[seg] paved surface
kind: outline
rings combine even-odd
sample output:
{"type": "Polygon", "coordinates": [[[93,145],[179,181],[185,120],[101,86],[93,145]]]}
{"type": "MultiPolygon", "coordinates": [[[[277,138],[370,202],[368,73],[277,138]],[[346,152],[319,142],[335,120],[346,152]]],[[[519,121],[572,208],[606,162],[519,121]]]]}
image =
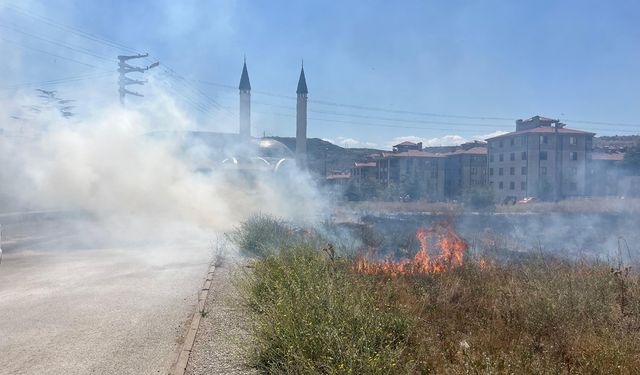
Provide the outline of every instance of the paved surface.
{"type": "Polygon", "coordinates": [[[76,226],[66,226],[64,230],[50,223],[6,225],[3,229],[7,244],[0,270],[0,374],[167,374],[177,353],[179,343],[197,300],[197,295],[206,273],[211,255],[208,243],[193,241],[187,245],[155,244],[151,243],[122,246],[111,244],[107,247],[96,244],[89,246],[85,235],[82,240],[70,241],[81,236],[76,226]],[[36,232],[24,228],[39,228],[36,232]]]}
{"type": "Polygon", "coordinates": [[[238,272],[243,272],[239,260],[227,259],[215,269],[212,285],[208,295],[204,310],[206,314],[201,320],[200,325],[188,364],[186,375],[209,375],[226,374],[241,375],[256,374],[257,372],[247,367],[245,352],[248,348],[246,344],[250,338],[249,332],[250,324],[247,311],[244,307],[236,286],[238,272]]]}

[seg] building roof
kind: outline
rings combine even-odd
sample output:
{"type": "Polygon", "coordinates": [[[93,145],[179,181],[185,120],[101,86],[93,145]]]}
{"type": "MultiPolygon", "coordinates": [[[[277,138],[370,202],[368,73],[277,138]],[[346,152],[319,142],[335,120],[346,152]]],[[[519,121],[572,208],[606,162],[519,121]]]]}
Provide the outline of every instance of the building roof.
{"type": "Polygon", "coordinates": [[[444,157],[444,154],[435,153],[424,151],[412,150],[402,152],[383,152],[382,158],[390,158],[399,157],[397,158],[406,157],[444,157]]]}
{"type": "Polygon", "coordinates": [[[354,165],[355,168],[374,167],[376,167],[376,162],[355,162],[354,165]]]}
{"type": "Polygon", "coordinates": [[[595,135],[595,133],[562,127],[541,126],[535,128],[516,131],[504,134],[487,139],[487,141],[502,138],[506,138],[523,134],[535,133],[544,134],[551,134],[555,133],[564,134],[589,135],[595,135]]]}
{"type": "Polygon", "coordinates": [[[348,173],[344,173],[346,174],[333,174],[326,177],[327,180],[335,180],[346,179],[350,179],[351,177],[352,176],[348,173]]]}
{"type": "Polygon", "coordinates": [[[446,153],[442,154],[446,156],[455,155],[469,154],[476,155],[486,155],[488,152],[488,148],[485,146],[477,146],[464,150],[466,149],[461,149],[446,153]]]}
{"type": "Polygon", "coordinates": [[[404,142],[398,144],[393,146],[393,147],[402,146],[413,146],[417,145],[416,143],[408,141],[404,141],[404,142]]]}
{"type": "Polygon", "coordinates": [[[298,94],[308,94],[308,92],[305,75],[304,73],[304,69],[302,66],[299,79],[296,92],[298,94]]]}
{"type": "Polygon", "coordinates": [[[241,78],[239,85],[239,90],[247,91],[251,90],[251,87],[247,69],[246,62],[245,60],[243,67],[241,78]]]}
{"type": "Polygon", "coordinates": [[[559,121],[553,119],[544,117],[544,116],[537,115],[528,119],[522,120],[523,122],[536,121],[536,120],[544,122],[552,122],[559,121]]]}
{"type": "Polygon", "coordinates": [[[620,152],[615,152],[611,153],[607,152],[594,152],[591,154],[592,160],[614,161],[620,161],[624,160],[624,158],[625,154],[620,152]]]}

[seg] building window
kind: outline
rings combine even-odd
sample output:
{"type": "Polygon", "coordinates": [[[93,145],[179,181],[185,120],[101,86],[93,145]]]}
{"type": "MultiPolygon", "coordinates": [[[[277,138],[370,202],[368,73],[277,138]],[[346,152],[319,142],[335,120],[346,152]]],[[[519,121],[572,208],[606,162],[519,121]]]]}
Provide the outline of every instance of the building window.
{"type": "Polygon", "coordinates": [[[503,142],[501,139],[499,142],[499,147],[502,148],[503,146],[503,142]]]}
{"type": "Polygon", "coordinates": [[[548,142],[548,137],[545,135],[541,135],[540,138],[540,144],[547,144],[548,142]]]}
{"type": "Polygon", "coordinates": [[[515,167],[510,167],[510,175],[515,175],[515,167]]]}
{"type": "Polygon", "coordinates": [[[510,161],[514,161],[515,159],[515,153],[511,153],[510,156],[510,161]]]}
{"type": "Polygon", "coordinates": [[[501,154],[499,154],[499,160],[500,162],[504,161],[504,156],[501,152],[501,154]]]}
{"type": "Polygon", "coordinates": [[[492,154],[489,155],[489,160],[490,162],[494,162],[494,155],[492,154]]]}
{"type": "Polygon", "coordinates": [[[522,145],[526,145],[527,143],[527,138],[526,136],[522,136],[521,139],[521,143],[522,145]]]}
{"type": "Polygon", "coordinates": [[[570,155],[571,160],[578,160],[578,153],[576,152],[571,152],[570,155]]]}
{"type": "Polygon", "coordinates": [[[571,167],[570,170],[570,174],[574,176],[578,175],[577,174],[577,167],[571,167]]]}
{"type": "Polygon", "coordinates": [[[547,168],[545,167],[540,167],[540,174],[543,175],[547,175],[547,168]]]}
{"type": "Polygon", "coordinates": [[[498,169],[498,175],[501,176],[503,175],[503,169],[502,167],[498,169]]]}
{"type": "Polygon", "coordinates": [[[542,160],[547,160],[548,158],[547,152],[545,151],[540,151],[539,159],[542,160]]]}
{"type": "Polygon", "coordinates": [[[569,187],[570,191],[574,192],[577,191],[577,186],[576,182],[571,182],[569,187]]]}
{"type": "Polygon", "coordinates": [[[493,176],[493,172],[494,172],[493,168],[489,168],[489,175],[492,176],[493,176]]]}
{"type": "Polygon", "coordinates": [[[503,181],[499,182],[499,189],[503,189],[503,182],[501,182],[503,181]]]}
{"type": "Polygon", "coordinates": [[[570,136],[569,139],[569,144],[572,145],[576,145],[577,143],[577,138],[574,136],[570,136]]]}
{"type": "Polygon", "coordinates": [[[471,170],[471,175],[476,175],[477,173],[477,169],[476,167],[472,167],[471,170]]]}
{"type": "Polygon", "coordinates": [[[509,189],[511,190],[515,190],[515,182],[510,182],[509,189]]]}
{"type": "Polygon", "coordinates": [[[524,182],[521,182],[521,189],[522,191],[526,190],[526,182],[522,181],[524,182]]]}
{"type": "Polygon", "coordinates": [[[521,173],[522,175],[526,175],[527,173],[527,168],[528,167],[525,166],[521,167],[521,173]]]}
{"type": "Polygon", "coordinates": [[[510,140],[510,145],[513,146],[515,142],[515,140],[516,139],[512,138],[510,140]]]}
{"type": "Polygon", "coordinates": [[[525,151],[521,153],[521,159],[523,160],[527,160],[527,152],[525,151]]]}

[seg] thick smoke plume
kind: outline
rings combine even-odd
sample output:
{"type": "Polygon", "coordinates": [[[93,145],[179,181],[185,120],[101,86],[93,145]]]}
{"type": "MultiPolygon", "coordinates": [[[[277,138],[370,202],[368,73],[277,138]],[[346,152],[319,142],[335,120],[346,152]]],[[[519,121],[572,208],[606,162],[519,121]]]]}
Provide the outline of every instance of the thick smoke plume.
{"type": "MultiPolygon", "coordinates": [[[[197,127],[185,112],[179,110],[168,97],[157,95],[163,99],[148,104],[143,108],[128,110],[118,106],[94,109],[83,120],[65,119],[54,111],[41,113],[35,118],[18,125],[12,120],[4,120],[4,134],[0,136],[0,155],[1,171],[0,202],[5,210],[18,211],[47,210],[83,213],[123,236],[131,233],[158,236],[167,235],[167,227],[189,228],[211,232],[228,230],[245,218],[256,212],[267,213],[293,220],[314,220],[322,202],[306,174],[291,167],[292,162],[288,162],[288,169],[277,174],[255,169],[239,171],[223,167],[220,159],[209,158],[206,144],[186,150],[179,137],[183,131],[197,127]],[[204,159],[209,166],[204,174],[197,169],[204,159]],[[158,129],[164,136],[157,138],[158,129]]],[[[25,105],[10,101],[2,104],[5,113],[14,113],[25,105]]],[[[242,145],[226,145],[239,158],[251,152],[242,145]]],[[[228,124],[227,128],[233,131],[238,125],[228,124]]]]}

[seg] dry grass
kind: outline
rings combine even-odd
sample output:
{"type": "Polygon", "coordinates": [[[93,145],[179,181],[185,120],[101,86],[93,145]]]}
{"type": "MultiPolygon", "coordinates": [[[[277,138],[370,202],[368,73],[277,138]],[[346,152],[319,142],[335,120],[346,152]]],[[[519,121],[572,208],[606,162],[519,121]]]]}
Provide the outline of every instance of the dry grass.
{"type": "Polygon", "coordinates": [[[252,363],[264,373],[387,374],[483,374],[487,373],[506,374],[635,374],[640,372],[640,276],[627,268],[597,264],[575,263],[533,255],[508,266],[493,263],[483,268],[468,260],[463,266],[447,272],[407,277],[360,274],[354,271],[352,258],[339,258],[330,248],[323,251],[309,242],[287,242],[280,250],[255,259],[254,267],[242,279],[242,289],[256,322],[253,333],[256,340],[252,352],[252,363]]]}
{"type": "MultiPolygon", "coordinates": [[[[509,213],[533,212],[544,213],[640,213],[640,199],[634,198],[621,199],[615,198],[582,198],[555,202],[536,202],[528,204],[503,205],[499,204],[491,208],[494,212],[509,213]]],[[[365,202],[347,202],[343,207],[356,212],[366,212],[391,214],[396,213],[464,213],[465,207],[463,203],[421,201],[413,202],[387,202],[367,201],[365,202]]]]}
{"type": "Polygon", "coordinates": [[[583,199],[566,200],[558,202],[537,202],[528,204],[504,205],[500,205],[496,206],[496,212],[527,212],[550,213],[615,213],[640,213],[640,199],[634,198],[627,199],[605,198],[581,198],[583,199]]]}
{"type": "Polygon", "coordinates": [[[439,202],[422,201],[408,202],[393,202],[375,201],[353,202],[348,202],[342,207],[355,211],[382,213],[420,213],[424,212],[437,213],[441,213],[462,212],[464,207],[461,203],[439,202]]]}

